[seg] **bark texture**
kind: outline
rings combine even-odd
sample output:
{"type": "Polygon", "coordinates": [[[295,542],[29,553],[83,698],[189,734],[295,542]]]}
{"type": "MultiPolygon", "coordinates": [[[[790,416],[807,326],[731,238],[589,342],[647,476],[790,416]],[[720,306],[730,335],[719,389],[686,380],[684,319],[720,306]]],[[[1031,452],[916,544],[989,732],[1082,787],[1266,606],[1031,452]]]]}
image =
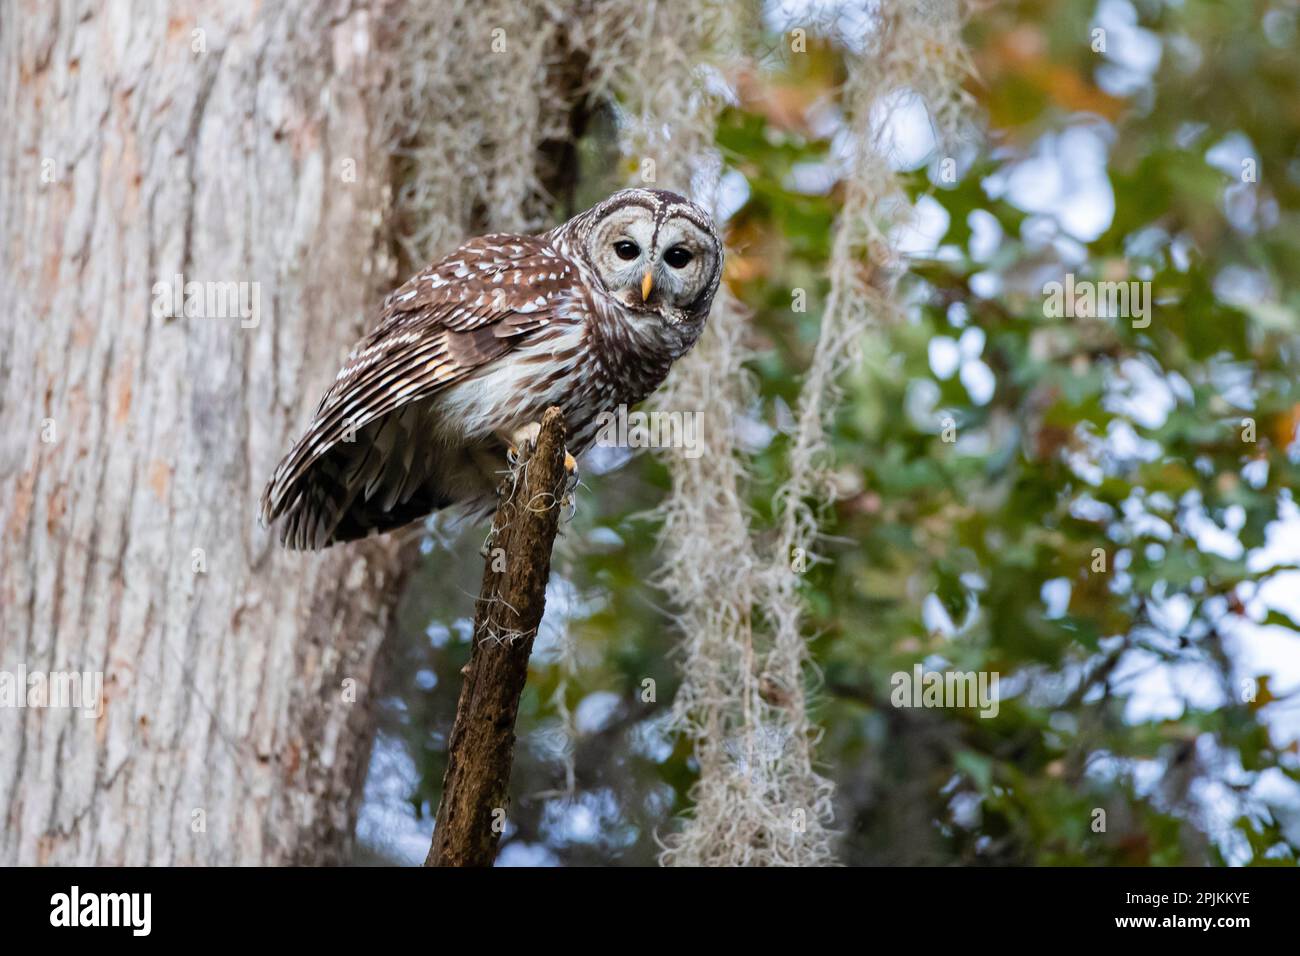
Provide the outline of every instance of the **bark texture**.
{"type": "Polygon", "coordinates": [[[553,407],[546,412],[535,450],[523,452],[494,520],[474,624],[474,641],[449,742],[448,760],[432,843],[425,866],[491,866],[495,859],[505,815],[515,739],[514,729],[533,643],[544,612],[552,551],[567,479],[565,468],[565,428],[561,412],[553,407]]]}
{"type": "Polygon", "coordinates": [[[338,862],[346,858],[369,749],[372,669],[408,560],[393,539],[311,555],[282,553],[254,518],[262,484],[328,382],[389,279],[373,263],[386,161],[374,144],[372,10],[365,2],[227,0],[221,4],[69,0],[0,4],[0,431],[0,672],[95,671],[103,673],[104,711],[91,719],[72,709],[0,709],[0,864],[254,864],[338,862]],[[155,286],[181,274],[188,283],[256,283],[259,317],[163,317],[152,314],[155,286]]]}

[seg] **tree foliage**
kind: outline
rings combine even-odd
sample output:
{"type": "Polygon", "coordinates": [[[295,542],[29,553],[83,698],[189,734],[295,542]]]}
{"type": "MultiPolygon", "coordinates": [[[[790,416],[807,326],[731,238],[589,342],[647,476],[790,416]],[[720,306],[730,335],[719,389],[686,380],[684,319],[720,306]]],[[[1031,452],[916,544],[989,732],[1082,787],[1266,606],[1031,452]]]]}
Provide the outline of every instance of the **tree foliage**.
{"type": "MultiPolygon", "coordinates": [[[[1300,781],[1293,690],[1273,677],[1297,658],[1297,625],[1268,593],[1294,576],[1297,474],[1300,143],[1296,5],[1037,0],[982,9],[966,30],[977,72],[969,86],[984,126],[960,152],[897,156],[920,214],[900,320],[881,324],[863,344],[832,432],[839,499],[825,514],[827,558],[805,573],[815,671],[808,673],[821,767],[834,781],[842,863],[1180,864],[1294,862],[1300,841],[1300,781]],[[999,674],[1000,711],[892,707],[891,677],[916,665],[999,674]],[[1045,290],[1068,273],[1079,282],[1150,283],[1150,324],[1126,315],[1056,315],[1045,290]]],[[[668,480],[658,455],[598,456],[557,553],[550,604],[523,704],[504,862],[649,864],[686,803],[693,772],[688,746],[663,731],[676,680],[672,615],[648,580],[655,568],[653,508],[668,480]]],[[[758,69],[744,73],[716,134],[736,206],[728,222],[728,287],[752,313],[760,403],[740,427],[752,452],[751,507],[762,523],[783,475],[791,409],[817,333],[845,164],[836,110],[846,39],[828,30],[795,53],[781,24],[770,23],[758,69]]],[[[466,657],[479,539],[431,540],[421,579],[407,599],[369,804],[383,804],[382,779],[399,780],[416,819],[436,806],[448,730],[466,657]]],[[[582,142],[582,193],[596,198],[624,175],[611,158],[618,112],[607,110],[582,142]]]]}

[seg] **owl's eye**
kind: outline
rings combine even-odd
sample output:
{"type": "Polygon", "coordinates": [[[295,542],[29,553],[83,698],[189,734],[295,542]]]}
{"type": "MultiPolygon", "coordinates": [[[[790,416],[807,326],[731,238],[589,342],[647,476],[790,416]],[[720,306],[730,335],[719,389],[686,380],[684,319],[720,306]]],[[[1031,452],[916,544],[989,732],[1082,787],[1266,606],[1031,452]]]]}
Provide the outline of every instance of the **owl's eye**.
{"type": "Polygon", "coordinates": [[[620,240],[614,244],[614,249],[619,258],[628,261],[635,259],[639,255],[640,250],[637,244],[628,240],[620,240]]]}
{"type": "Polygon", "coordinates": [[[693,256],[689,250],[682,246],[675,246],[664,252],[664,260],[666,264],[675,269],[681,269],[692,260],[693,256]]]}

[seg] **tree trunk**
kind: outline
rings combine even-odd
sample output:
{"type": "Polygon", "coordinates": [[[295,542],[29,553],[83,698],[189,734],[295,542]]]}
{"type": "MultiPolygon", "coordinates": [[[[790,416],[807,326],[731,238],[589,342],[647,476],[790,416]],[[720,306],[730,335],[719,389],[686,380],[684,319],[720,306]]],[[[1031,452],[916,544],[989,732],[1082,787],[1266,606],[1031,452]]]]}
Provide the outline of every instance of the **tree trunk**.
{"type": "Polygon", "coordinates": [[[254,517],[261,487],[357,336],[385,281],[373,259],[386,163],[374,134],[373,11],[363,2],[225,0],[222,4],[77,1],[0,6],[0,399],[0,521],[0,676],[63,671],[102,672],[103,708],[97,718],[67,707],[0,708],[0,864],[265,864],[346,860],[370,742],[373,666],[408,560],[387,538],[309,555],[282,552],[254,517]],[[163,315],[177,277],[204,284],[204,316],[163,315]]]}

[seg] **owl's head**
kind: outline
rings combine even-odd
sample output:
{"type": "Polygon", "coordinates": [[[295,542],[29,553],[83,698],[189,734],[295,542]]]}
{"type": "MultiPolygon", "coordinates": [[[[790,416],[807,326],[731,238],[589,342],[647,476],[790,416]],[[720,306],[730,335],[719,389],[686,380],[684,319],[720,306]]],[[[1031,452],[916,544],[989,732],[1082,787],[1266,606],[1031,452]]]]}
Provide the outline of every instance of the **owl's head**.
{"type": "Polygon", "coordinates": [[[635,313],[657,314],[671,324],[703,324],[719,284],[722,265],[722,245],[710,216],[699,206],[677,194],[660,190],[636,188],[619,191],[574,220],[581,223],[576,238],[580,253],[601,281],[605,292],[635,313]]]}

